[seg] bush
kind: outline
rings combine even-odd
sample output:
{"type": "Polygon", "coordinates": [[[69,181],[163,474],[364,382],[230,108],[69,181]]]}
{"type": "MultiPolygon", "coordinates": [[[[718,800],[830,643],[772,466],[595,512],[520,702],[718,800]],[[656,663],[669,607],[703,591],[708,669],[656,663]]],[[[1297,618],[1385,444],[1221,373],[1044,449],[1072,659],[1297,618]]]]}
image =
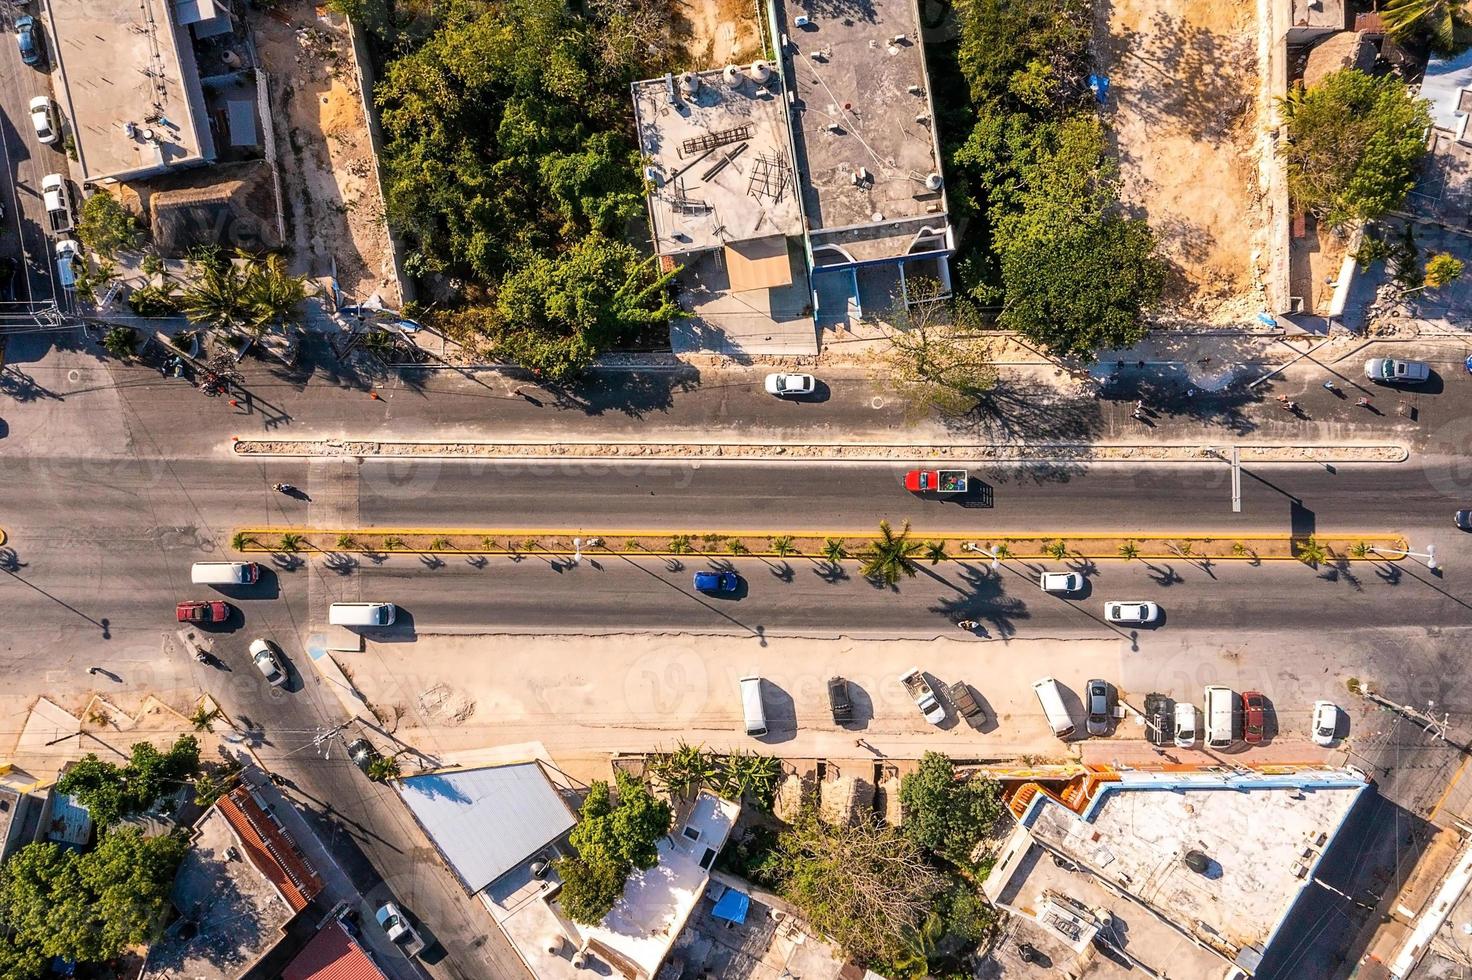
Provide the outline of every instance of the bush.
{"type": "Polygon", "coordinates": [[[900,794],[903,816],[902,831],[917,844],[959,866],[968,867],[972,864],[970,856],[978,844],[989,832],[1002,813],[1000,790],[996,781],[979,776],[958,779],[952,760],[940,753],[927,752],[922,757],[916,770],[906,775],[901,782],[900,794]]]}
{"type": "Polygon", "coordinates": [[[102,338],[101,345],[109,354],[123,360],[127,360],[135,354],[138,342],[137,333],[131,328],[119,326],[115,326],[108,329],[102,338]]]}
{"type": "Polygon", "coordinates": [[[580,820],[568,838],[578,855],[560,859],[555,866],[564,884],[560,899],[564,911],[577,922],[596,925],[622,896],[624,882],[633,870],[652,868],[658,861],[657,842],[668,833],[673,814],[667,804],[655,798],[645,783],[620,771],[616,775],[618,801],[614,805],[607,782],[594,782],[580,810],[580,820]]]}
{"type": "Polygon", "coordinates": [[[77,237],[89,249],[105,257],[113,257],[117,251],[133,248],[139,243],[142,233],[135,219],[114,196],[104,191],[97,191],[84,201],[77,225],[77,237]]]}
{"type": "MultiPolygon", "coordinates": [[[[154,285],[146,285],[135,290],[128,296],[128,303],[133,312],[140,317],[165,317],[175,315],[179,312],[179,305],[165,288],[154,285]]],[[[187,350],[187,345],[183,349],[187,350]]]]}

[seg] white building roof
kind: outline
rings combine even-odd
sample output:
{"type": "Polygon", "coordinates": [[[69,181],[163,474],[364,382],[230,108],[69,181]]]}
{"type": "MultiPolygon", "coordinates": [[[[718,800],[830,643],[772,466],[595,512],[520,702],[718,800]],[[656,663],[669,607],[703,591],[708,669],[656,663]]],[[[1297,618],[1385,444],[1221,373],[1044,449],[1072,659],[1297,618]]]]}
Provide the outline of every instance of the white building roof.
{"type": "Polygon", "coordinates": [[[715,857],[722,848],[740,812],[740,805],[701,791],[684,820],[658,845],[659,861],[655,867],[629,876],[622,899],[597,927],[579,927],[585,941],[607,949],[634,965],[644,977],[653,977],[704,892],[715,857]]]}
{"type": "Polygon", "coordinates": [[[1419,93],[1422,98],[1429,100],[1433,125],[1437,128],[1451,133],[1459,140],[1463,138],[1469,111],[1472,107],[1472,69],[1472,48],[1452,58],[1432,58],[1428,63],[1419,93]]]}
{"type": "Polygon", "coordinates": [[[574,816],[537,761],[465,770],[450,770],[406,777],[394,783],[407,806],[466,889],[476,893],[571,829],[575,823],[574,816]]]}

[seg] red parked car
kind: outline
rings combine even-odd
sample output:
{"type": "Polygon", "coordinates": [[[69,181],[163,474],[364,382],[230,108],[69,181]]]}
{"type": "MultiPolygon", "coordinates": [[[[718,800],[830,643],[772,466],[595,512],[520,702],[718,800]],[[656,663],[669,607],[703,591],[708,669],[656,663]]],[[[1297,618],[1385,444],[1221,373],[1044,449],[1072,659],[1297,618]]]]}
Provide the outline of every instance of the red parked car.
{"type": "Polygon", "coordinates": [[[1251,691],[1242,693],[1243,731],[1243,741],[1248,744],[1260,744],[1265,738],[1265,719],[1266,705],[1264,696],[1260,692],[1251,691]]]}
{"type": "Polygon", "coordinates": [[[177,621],[181,623],[217,623],[225,621],[230,616],[230,609],[228,603],[221,601],[185,601],[177,604],[176,609],[177,621]]]}

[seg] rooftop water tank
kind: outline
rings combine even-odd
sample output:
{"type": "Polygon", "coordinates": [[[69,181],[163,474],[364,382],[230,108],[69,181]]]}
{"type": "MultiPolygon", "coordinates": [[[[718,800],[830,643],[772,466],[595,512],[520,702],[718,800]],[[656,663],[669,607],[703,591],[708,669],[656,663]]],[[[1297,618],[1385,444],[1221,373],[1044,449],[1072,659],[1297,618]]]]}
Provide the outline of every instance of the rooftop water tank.
{"type": "Polygon", "coordinates": [[[734,65],[726,65],[723,70],[723,78],[726,85],[732,88],[737,88],[741,85],[743,76],[738,66],[734,65]]]}
{"type": "Polygon", "coordinates": [[[752,62],[748,70],[749,77],[759,85],[765,84],[771,76],[771,69],[767,62],[760,60],[752,62]]]}
{"type": "Polygon", "coordinates": [[[680,75],[679,80],[679,88],[682,95],[688,99],[694,96],[700,91],[700,79],[693,73],[687,72],[680,75]]]}
{"type": "Polygon", "coordinates": [[[940,174],[932,172],[925,179],[925,185],[929,191],[940,191],[942,184],[942,178],[940,174]]]}

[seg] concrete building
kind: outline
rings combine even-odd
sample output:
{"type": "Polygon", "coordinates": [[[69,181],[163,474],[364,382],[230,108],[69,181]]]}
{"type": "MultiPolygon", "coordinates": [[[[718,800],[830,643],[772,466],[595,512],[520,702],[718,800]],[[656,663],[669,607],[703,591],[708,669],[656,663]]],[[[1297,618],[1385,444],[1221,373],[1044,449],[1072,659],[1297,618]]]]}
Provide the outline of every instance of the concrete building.
{"type": "Polygon", "coordinates": [[[1429,152],[1423,164],[1420,179],[1404,206],[1407,213],[1465,232],[1472,231],[1472,136],[1467,127],[1472,114],[1472,49],[1450,58],[1433,58],[1428,62],[1419,95],[1430,102],[1432,126],[1428,136],[1429,152]]]}
{"type": "Polygon", "coordinates": [[[815,324],[857,321],[867,296],[887,308],[910,300],[907,278],[924,275],[949,291],[948,255],[954,249],[916,0],[865,0],[862,16],[834,10],[814,0],[771,0],[765,12],[776,59],[636,82],[632,94],[645,178],[651,233],[657,253],[686,266],[689,287],[702,298],[690,311],[718,332],[740,334],[739,342],[722,344],[697,336],[692,343],[730,352],[817,353],[815,324]]]}
{"type": "Polygon", "coordinates": [[[1472,842],[1464,838],[1461,850],[1430,900],[1411,920],[1409,933],[1388,964],[1364,964],[1363,974],[1368,977],[1387,976],[1396,980],[1435,980],[1465,976],[1472,959],[1472,842]]]}
{"type": "Polygon", "coordinates": [[[209,0],[123,0],[115,4],[100,4],[87,0],[53,0],[45,5],[47,34],[54,57],[57,96],[65,111],[85,182],[142,178],[214,160],[215,149],[193,52],[191,29],[207,35],[229,27],[228,16],[209,0]]]}
{"type": "Polygon", "coordinates": [[[1173,767],[1156,770],[1095,769],[1053,791],[1028,782],[1013,790],[1008,803],[1018,822],[982,888],[992,902],[1016,915],[1028,939],[1061,965],[1073,960],[1076,974],[1087,968],[1102,977],[1141,968],[1156,975],[1221,978],[1234,968],[1247,975],[1284,976],[1272,960],[1274,940],[1295,931],[1288,923],[1316,900],[1315,870],[1332,850],[1337,832],[1369,786],[1363,775],[1351,770],[1281,767],[1267,773],[1244,769],[1182,770],[1173,767]]]}
{"type": "Polygon", "coordinates": [[[870,0],[852,11],[808,0],[772,0],[770,10],[784,84],[790,94],[790,121],[802,194],[808,261],[814,275],[815,314],[818,318],[862,315],[859,278],[872,270],[882,275],[898,273],[898,300],[906,300],[905,275],[924,275],[949,288],[948,257],[953,247],[928,73],[915,0],[870,0]]]}
{"type": "Polygon", "coordinates": [[[1347,25],[1346,5],[1343,0],[1285,0],[1290,3],[1290,21],[1286,39],[1289,45],[1306,43],[1324,35],[1344,30],[1347,25]]]}

